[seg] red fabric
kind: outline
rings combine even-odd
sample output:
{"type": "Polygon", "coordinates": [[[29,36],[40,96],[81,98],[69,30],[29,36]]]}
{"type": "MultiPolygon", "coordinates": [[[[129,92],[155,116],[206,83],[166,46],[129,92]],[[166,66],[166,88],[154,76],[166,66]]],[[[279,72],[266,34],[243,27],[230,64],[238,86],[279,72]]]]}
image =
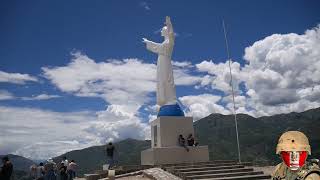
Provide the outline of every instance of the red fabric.
{"type": "Polygon", "coordinates": [[[290,152],[282,151],[281,154],[281,156],[285,164],[289,167],[290,167],[290,152]]]}
{"type": "Polygon", "coordinates": [[[307,158],[307,152],[305,151],[304,151],[300,152],[299,166],[302,167],[304,165],[307,158]]]}
{"type": "MultiPolygon", "coordinates": [[[[281,156],[285,164],[289,167],[290,167],[290,152],[282,151],[281,154],[281,156]]],[[[299,167],[302,167],[304,165],[307,158],[307,153],[306,151],[302,151],[301,153],[300,151],[299,162],[299,167]]]]}

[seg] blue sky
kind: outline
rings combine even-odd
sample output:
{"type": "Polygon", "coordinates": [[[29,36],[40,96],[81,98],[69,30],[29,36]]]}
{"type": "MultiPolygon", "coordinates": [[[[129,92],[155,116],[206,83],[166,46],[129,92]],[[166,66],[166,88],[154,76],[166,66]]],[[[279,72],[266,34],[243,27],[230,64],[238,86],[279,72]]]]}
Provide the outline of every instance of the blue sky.
{"type": "Polygon", "coordinates": [[[130,137],[140,139],[149,138],[148,122],[155,117],[155,71],[156,55],[147,51],[142,41],[143,36],[158,43],[162,41],[159,31],[167,15],[171,17],[176,34],[176,41],[172,58],[175,71],[175,79],[177,86],[177,95],[187,115],[193,116],[196,120],[212,113],[230,114],[232,111],[226,53],[221,19],[225,20],[233,65],[236,92],[237,112],[250,114],[255,117],[295,111],[302,111],[320,106],[319,29],[320,14],[318,10],[320,4],[317,0],[304,1],[300,0],[292,1],[157,1],[35,1],[0,1],[0,128],[5,128],[6,132],[1,133],[0,146],[7,146],[1,149],[0,153],[15,153],[34,158],[45,158],[71,150],[104,143],[110,140],[119,140],[130,137]],[[49,153],[44,151],[53,144],[56,148],[49,153]],[[71,127],[78,127],[73,132],[71,127]]]}

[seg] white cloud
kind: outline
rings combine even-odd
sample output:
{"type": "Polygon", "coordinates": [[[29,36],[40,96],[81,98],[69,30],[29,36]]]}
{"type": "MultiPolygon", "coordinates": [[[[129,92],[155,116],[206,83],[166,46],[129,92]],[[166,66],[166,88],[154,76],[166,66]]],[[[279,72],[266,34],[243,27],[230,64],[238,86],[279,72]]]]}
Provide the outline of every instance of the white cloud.
{"type": "Polygon", "coordinates": [[[0,90],[0,100],[5,100],[14,99],[15,98],[13,94],[5,90],[0,90]]]}
{"type": "MultiPolygon", "coordinates": [[[[0,106],[0,125],[1,129],[0,136],[5,138],[0,138],[0,146],[5,148],[0,150],[0,154],[11,153],[23,153],[24,156],[39,159],[48,158],[53,154],[58,155],[53,146],[51,147],[52,149],[40,146],[42,144],[47,144],[62,141],[84,140],[84,142],[77,148],[81,148],[86,146],[90,146],[92,141],[85,141],[85,136],[86,137],[91,137],[92,135],[84,132],[83,128],[87,127],[90,122],[95,120],[94,114],[87,112],[61,113],[32,108],[26,108],[10,107],[0,106]],[[41,151],[41,154],[33,153],[41,151]],[[25,149],[29,147],[32,149],[25,149]],[[38,143],[39,147],[35,144],[38,143]]],[[[66,145],[60,150],[66,152],[73,149],[66,145]]]]}
{"type": "MultiPolygon", "coordinates": [[[[216,64],[212,61],[204,61],[196,65],[197,69],[201,72],[205,72],[209,74],[207,75],[206,75],[202,78],[200,86],[206,86],[210,85],[212,89],[216,89],[222,91],[227,94],[230,94],[231,92],[230,82],[231,78],[230,73],[229,62],[222,63],[216,64]]],[[[231,66],[232,72],[234,90],[237,91],[239,90],[239,85],[241,81],[241,73],[240,64],[237,62],[232,62],[231,66]]]]}
{"type": "Polygon", "coordinates": [[[148,93],[154,91],[156,86],[155,78],[156,74],[156,65],[144,63],[140,60],[136,59],[126,59],[122,61],[118,60],[109,60],[106,62],[97,63],[85,55],[76,52],[71,62],[67,66],[50,68],[44,67],[43,69],[45,77],[47,78],[62,91],[74,94],[80,96],[94,96],[103,98],[108,102],[112,104],[127,104],[142,105],[148,98],[148,93]]]}
{"type": "Polygon", "coordinates": [[[2,71],[0,71],[0,82],[4,82],[18,84],[24,84],[28,81],[30,81],[37,82],[38,80],[37,78],[27,74],[13,73],[9,73],[2,71]]]}
{"type": "Polygon", "coordinates": [[[182,68],[189,67],[187,68],[193,67],[192,63],[189,61],[172,61],[172,65],[178,67],[182,68]]]}
{"type": "Polygon", "coordinates": [[[133,106],[117,105],[109,105],[106,111],[101,111],[97,113],[98,120],[85,129],[85,131],[95,135],[97,137],[97,141],[103,143],[115,140],[130,138],[139,139],[145,139],[149,137],[150,132],[148,124],[142,122],[140,118],[136,114],[139,109],[130,108],[133,106]]]}
{"type": "Polygon", "coordinates": [[[271,114],[295,111],[298,112],[319,106],[320,101],[319,97],[320,71],[320,31],[319,26],[315,28],[307,31],[301,35],[293,33],[287,34],[275,34],[267,37],[262,40],[256,42],[251,46],[246,48],[244,57],[249,64],[243,68],[243,78],[249,91],[248,95],[252,96],[253,102],[256,109],[261,111],[264,110],[267,114],[271,114]]]}
{"type": "Polygon", "coordinates": [[[94,112],[56,112],[33,108],[21,108],[0,106],[0,125],[1,129],[0,136],[5,138],[0,138],[0,146],[5,148],[0,148],[0,154],[13,153],[36,159],[43,159],[58,155],[75,149],[79,149],[91,146],[104,144],[111,140],[116,141],[128,138],[144,139],[150,136],[150,130],[148,124],[144,123],[136,116],[132,116],[129,112],[134,110],[123,109],[123,107],[114,106],[108,107],[106,111],[94,112]]]}
{"type": "Polygon", "coordinates": [[[180,97],[179,99],[183,105],[187,107],[188,109],[186,113],[187,116],[193,116],[194,119],[197,120],[201,118],[205,117],[211,114],[212,113],[229,114],[230,112],[229,110],[218,104],[222,97],[209,94],[200,94],[202,95],[186,96],[180,97]]]}
{"type": "Polygon", "coordinates": [[[41,95],[38,95],[30,97],[21,97],[22,100],[46,100],[56,98],[62,97],[58,95],[57,95],[39,94],[41,95]]]}
{"type": "MultiPolygon", "coordinates": [[[[293,33],[287,34],[274,34],[254,43],[252,46],[246,48],[244,58],[248,62],[244,67],[240,67],[240,63],[232,62],[232,71],[236,93],[236,99],[237,112],[245,113],[255,116],[261,116],[292,112],[299,112],[320,106],[320,26],[307,31],[301,35],[293,33]],[[240,82],[244,83],[245,89],[239,89],[240,82]]],[[[197,69],[202,72],[206,72],[209,74],[202,77],[200,85],[195,86],[198,88],[210,86],[209,87],[225,92],[223,100],[226,104],[226,108],[232,109],[232,99],[230,95],[231,88],[229,84],[230,78],[228,62],[216,64],[211,61],[204,61],[196,65],[197,69]]]]}
{"type": "Polygon", "coordinates": [[[176,85],[193,85],[197,84],[201,82],[201,77],[196,76],[191,74],[189,70],[189,69],[185,68],[187,69],[175,69],[173,70],[174,76],[174,81],[176,85]]]}
{"type": "MultiPolygon", "coordinates": [[[[112,105],[118,105],[122,107],[126,106],[129,109],[133,109],[138,110],[143,105],[150,102],[150,96],[152,92],[155,92],[156,84],[156,65],[154,64],[145,63],[138,59],[110,60],[103,62],[96,63],[94,60],[80,53],[75,53],[71,62],[65,66],[61,67],[54,67],[50,68],[46,67],[42,68],[45,76],[47,78],[62,91],[71,93],[77,96],[88,96],[101,97],[107,102],[112,105]]],[[[175,83],[178,85],[192,85],[197,83],[201,80],[199,77],[191,75],[188,68],[174,68],[175,83]]]]}

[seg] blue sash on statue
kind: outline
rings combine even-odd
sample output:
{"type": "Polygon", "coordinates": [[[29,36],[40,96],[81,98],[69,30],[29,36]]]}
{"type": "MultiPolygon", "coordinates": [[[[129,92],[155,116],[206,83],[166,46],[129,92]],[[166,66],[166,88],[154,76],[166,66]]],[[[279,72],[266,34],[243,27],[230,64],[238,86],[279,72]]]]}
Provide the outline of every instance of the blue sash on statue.
{"type": "Polygon", "coordinates": [[[157,117],[164,116],[184,116],[184,113],[178,104],[174,104],[172,105],[165,105],[161,106],[159,111],[157,117]]]}

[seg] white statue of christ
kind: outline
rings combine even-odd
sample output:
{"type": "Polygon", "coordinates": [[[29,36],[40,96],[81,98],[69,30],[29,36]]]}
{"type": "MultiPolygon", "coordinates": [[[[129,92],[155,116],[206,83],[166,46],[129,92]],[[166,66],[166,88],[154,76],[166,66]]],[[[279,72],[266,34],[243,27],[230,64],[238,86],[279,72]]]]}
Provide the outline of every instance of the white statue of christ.
{"type": "Polygon", "coordinates": [[[160,107],[166,105],[172,105],[177,104],[176,91],[174,82],[173,71],[171,61],[171,56],[173,51],[174,41],[174,34],[172,25],[169,17],[167,15],[166,19],[165,24],[161,31],[161,36],[165,37],[163,43],[157,43],[150,41],[143,37],[143,42],[145,43],[148,50],[154,53],[158,54],[157,65],[157,103],[160,107]]]}

